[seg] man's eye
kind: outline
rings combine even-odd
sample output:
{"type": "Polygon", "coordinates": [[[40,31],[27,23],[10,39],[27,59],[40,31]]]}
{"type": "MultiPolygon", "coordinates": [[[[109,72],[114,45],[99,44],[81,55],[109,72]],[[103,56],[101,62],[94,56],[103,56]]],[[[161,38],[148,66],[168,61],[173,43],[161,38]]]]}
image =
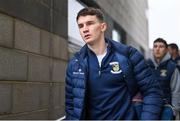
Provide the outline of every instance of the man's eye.
{"type": "Polygon", "coordinates": [[[82,28],[84,26],[81,24],[77,26],[80,28],[82,28]]]}
{"type": "Polygon", "coordinates": [[[92,22],[88,22],[87,25],[91,25],[95,23],[92,22]]]}
{"type": "Polygon", "coordinates": [[[164,48],[166,47],[162,45],[161,47],[160,45],[160,48],[164,48]]]}

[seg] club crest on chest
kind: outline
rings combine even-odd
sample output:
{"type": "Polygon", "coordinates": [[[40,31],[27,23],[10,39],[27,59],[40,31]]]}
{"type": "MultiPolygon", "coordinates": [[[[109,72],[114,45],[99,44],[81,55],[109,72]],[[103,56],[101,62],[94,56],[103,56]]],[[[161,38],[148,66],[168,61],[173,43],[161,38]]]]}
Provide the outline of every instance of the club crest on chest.
{"type": "Polygon", "coordinates": [[[122,72],[121,68],[118,62],[111,62],[108,64],[112,67],[110,72],[113,74],[118,74],[122,72]]]}

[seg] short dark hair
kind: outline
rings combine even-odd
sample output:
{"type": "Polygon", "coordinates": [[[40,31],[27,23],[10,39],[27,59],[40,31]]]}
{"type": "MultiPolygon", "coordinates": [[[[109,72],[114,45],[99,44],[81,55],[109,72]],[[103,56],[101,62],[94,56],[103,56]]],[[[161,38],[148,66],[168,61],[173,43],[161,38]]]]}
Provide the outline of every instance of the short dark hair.
{"type": "Polygon", "coordinates": [[[100,9],[91,7],[88,7],[84,8],[78,12],[76,19],[77,22],[80,16],[94,15],[102,22],[104,21],[104,17],[103,13],[100,9]]]}
{"type": "Polygon", "coordinates": [[[159,42],[164,43],[164,44],[167,49],[168,45],[167,42],[162,38],[156,38],[158,39],[154,40],[154,43],[159,42]]]}
{"type": "Polygon", "coordinates": [[[173,43],[169,43],[171,44],[168,44],[168,48],[169,47],[176,50],[177,51],[179,51],[179,49],[177,45],[178,44],[173,43]]]}

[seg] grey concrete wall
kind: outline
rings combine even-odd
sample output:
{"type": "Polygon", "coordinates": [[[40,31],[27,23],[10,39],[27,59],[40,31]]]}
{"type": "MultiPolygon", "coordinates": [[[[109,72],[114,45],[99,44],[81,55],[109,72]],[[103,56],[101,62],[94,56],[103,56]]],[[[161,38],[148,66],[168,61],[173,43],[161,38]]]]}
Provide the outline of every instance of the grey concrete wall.
{"type": "Polygon", "coordinates": [[[145,0],[96,0],[96,1],[94,0],[108,15],[112,17],[112,19],[116,21],[126,32],[127,36],[126,38],[127,44],[130,44],[136,47],[138,49],[140,45],[145,51],[149,51],[148,48],[148,21],[146,15],[146,11],[148,8],[147,1],[145,0]],[[134,42],[135,44],[131,43],[134,42]]]}
{"type": "Polygon", "coordinates": [[[4,0],[0,2],[0,70],[0,119],[18,119],[16,120],[25,119],[39,119],[43,120],[52,119],[56,119],[64,115],[64,84],[65,72],[68,59],[67,42],[67,0],[4,0]]]}

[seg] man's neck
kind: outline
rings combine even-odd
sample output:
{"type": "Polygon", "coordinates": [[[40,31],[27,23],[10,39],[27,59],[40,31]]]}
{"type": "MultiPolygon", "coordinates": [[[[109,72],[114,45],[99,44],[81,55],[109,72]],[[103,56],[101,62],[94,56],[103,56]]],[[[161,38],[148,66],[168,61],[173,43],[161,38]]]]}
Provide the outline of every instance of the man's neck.
{"type": "Polygon", "coordinates": [[[162,59],[158,59],[160,58],[156,59],[157,64],[159,64],[160,63],[162,59]]]}
{"type": "Polygon", "coordinates": [[[104,39],[102,40],[97,43],[93,45],[88,45],[89,48],[97,55],[101,55],[105,53],[106,52],[106,48],[107,48],[105,40],[104,39]]]}
{"type": "Polygon", "coordinates": [[[156,58],[158,57],[154,57],[155,62],[158,64],[160,64],[163,58],[164,57],[158,58],[160,57],[156,58]]]}

